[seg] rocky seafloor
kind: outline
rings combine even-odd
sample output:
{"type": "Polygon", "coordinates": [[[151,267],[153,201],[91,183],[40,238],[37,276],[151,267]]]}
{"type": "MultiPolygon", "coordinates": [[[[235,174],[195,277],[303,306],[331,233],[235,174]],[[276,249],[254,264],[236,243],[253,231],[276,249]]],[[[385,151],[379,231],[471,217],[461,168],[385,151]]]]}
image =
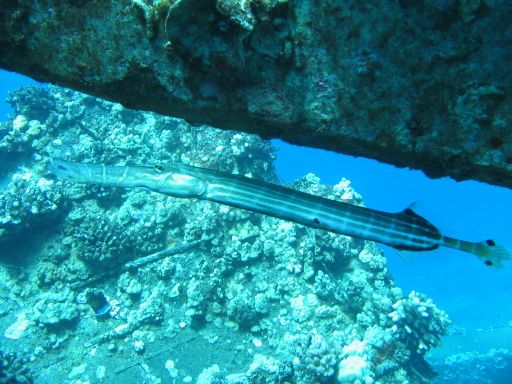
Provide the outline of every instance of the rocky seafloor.
{"type": "MultiPolygon", "coordinates": [[[[45,168],[51,158],[116,165],[179,162],[252,177],[274,183],[279,182],[273,163],[277,149],[254,135],[191,126],[180,120],[134,110],[60,87],[50,86],[13,90],[8,101],[16,112],[0,125],[0,327],[4,331],[0,344],[0,383],[195,383],[206,384],[279,383],[285,384],[330,383],[429,383],[436,374],[425,358],[430,349],[441,345],[441,336],[448,334],[449,317],[421,292],[404,293],[394,283],[381,250],[374,243],[317,230],[281,220],[209,202],[175,198],[151,192],[71,183],[58,180],[45,168]]],[[[311,173],[288,186],[316,195],[361,205],[362,199],[344,178],[336,186],[326,186],[311,173]]],[[[499,349],[480,364],[510,366],[510,353],[499,349]]],[[[438,363],[439,383],[454,372],[438,363]]],[[[470,355],[454,361],[471,361],[470,355]]]]}

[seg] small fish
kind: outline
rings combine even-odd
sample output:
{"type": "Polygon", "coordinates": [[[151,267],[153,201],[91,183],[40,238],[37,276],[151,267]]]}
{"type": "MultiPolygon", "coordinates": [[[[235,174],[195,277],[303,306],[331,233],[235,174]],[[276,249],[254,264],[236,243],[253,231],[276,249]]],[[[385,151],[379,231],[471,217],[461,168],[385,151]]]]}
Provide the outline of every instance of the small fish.
{"type": "Polygon", "coordinates": [[[388,213],[319,197],[284,187],[240,176],[205,169],[177,163],[151,166],[113,166],[86,164],[55,159],[48,167],[57,177],[74,182],[106,185],[129,188],[141,188],[180,198],[194,198],[211,201],[259,213],[311,227],[345,235],[378,242],[392,247],[400,251],[431,251],[443,246],[474,254],[487,265],[502,268],[504,260],[509,260],[510,256],[506,249],[489,240],[475,243],[444,236],[435,226],[414,211],[413,206],[397,213],[388,213]]]}

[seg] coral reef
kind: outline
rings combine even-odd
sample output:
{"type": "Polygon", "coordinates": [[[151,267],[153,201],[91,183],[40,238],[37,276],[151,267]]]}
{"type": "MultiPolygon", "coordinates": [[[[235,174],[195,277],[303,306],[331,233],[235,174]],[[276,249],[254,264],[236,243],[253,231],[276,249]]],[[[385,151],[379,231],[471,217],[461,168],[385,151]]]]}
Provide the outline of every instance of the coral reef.
{"type": "Polygon", "coordinates": [[[459,384],[465,383],[472,384],[482,383],[487,384],[507,383],[512,373],[512,353],[509,340],[512,333],[512,322],[505,316],[502,323],[495,322],[490,326],[479,324],[479,328],[455,326],[450,327],[449,335],[443,338],[443,348],[431,351],[427,356],[428,362],[439,375],[431,381],[436,384],[446,384],[450,383],[459,384]]]}
{"type": "Polygon", "coordinates": [[[425,295],[419,294],[413,291],[407,298],[398,300],[393,306],[394,311],[388,315],[395,324],[392,327],[395,337],[407,343],[412,343],[416,348],[416,352],[422,354],[433,347],[439,346],[441,342],[439,335],[447,335],[447,327],[450,323],[450,321],[445,313],[437,308],[431,299],[427,299],[425,295]]]}
{"type": "MultiPolygon", "coordinates": [[[[7,160],[9,175],[28,175],[7,177],[2,187],[2,215],[11,219],[0,222],[0,250],[0,255],[1,289],[5,309],[0,312],[0,323],[5,333],[0,345],[7,356],[15,351],[38,383],[128,382],[269,383],[311,384],[319,382],[381,384],[425,382],[432,375],[424,356],[427,350],[437,346],[450,321],[426,296],[414,292],[406,297],[394,284],[381,251],[375,244],[204,201],[180,199],[144,191],[74,184],[55,179],[45,168],[51,157],[115,165],[181,162],[256,178],[269,182],[278,182],[273,165],[276,148],[252,135],[191,126],[182,121],[145,112],[128,111],[121,106],[50,85],[44,90],[20,89],[10,95],[17,112],[0,126],[0,142],[17,142],[17,146],[0,146],[0,156],[7,160]],[[43,129],[21,141],[8,139],[15,126],[23,134],[36,116],[43,129]],[[36,139],[45,146],[31,145],[36,139]],[[58,358],[65,350],[66,360],[58,358]]],[[[345,179],[333,186],[323,186],[320,179],[310,173],[289,186],[305,192],[362,206],[363,200],[345,179]]]]}
{"type": "Polygon", "coordinates": [[[477,351],[458,353],[445,358],[443,362],[435,362],[434,366],[440,374],[440,378],[434,381],[439,384],[444,382],[458,384],[475,384],[480,383],[484,384],[499,383],[504,383],[509,380],[512,363],[512,355],[510,350],[506,349],[496,349],[492,348],[487,352],[475,352],[477,351]]]}
{"type": "Polygon", "coordinates": [[[19,358],[16,353],[7,354],[1,351],[0,352],[0,382],[7,383],[31,384],[34,382],[32,377],[30,373],[30,369],[26,365],[26,361],[19,358]]]}
{"type": "Polygon", "coordinates": [[[69,289],[65,288],[59,290],[46,292],[40,296],[40,301],[36,303],[32,312],[33,320],[38,322],[47,326],[56,326],[74,321],[79,316],[78,307],[75,301],[75,296],[69,289]]]}

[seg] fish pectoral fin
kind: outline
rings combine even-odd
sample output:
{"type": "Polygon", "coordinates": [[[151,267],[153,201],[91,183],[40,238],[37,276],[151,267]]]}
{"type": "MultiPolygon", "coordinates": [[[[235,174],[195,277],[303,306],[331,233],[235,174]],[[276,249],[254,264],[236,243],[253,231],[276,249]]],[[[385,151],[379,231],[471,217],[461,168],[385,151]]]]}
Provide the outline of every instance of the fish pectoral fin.
{"type": "Polygon", "coordinates": [[[409,264],[413,264],[411,260],[414,252],[412,251],[402,250],[394,248],[393,248],[395,252],[399,255],[402,260],[409,264]]]}
{"type": "Polygon", "coordinates": [[[443,262],[444,253],[439,251],[439,247],[435,249],[417,251],[411,250],[397,249],[392,247],[395,252],[407,263],[412,266],[419,267],[424,266],[426,261],[427,262],[433,261],[441,263],[443,262]]]}

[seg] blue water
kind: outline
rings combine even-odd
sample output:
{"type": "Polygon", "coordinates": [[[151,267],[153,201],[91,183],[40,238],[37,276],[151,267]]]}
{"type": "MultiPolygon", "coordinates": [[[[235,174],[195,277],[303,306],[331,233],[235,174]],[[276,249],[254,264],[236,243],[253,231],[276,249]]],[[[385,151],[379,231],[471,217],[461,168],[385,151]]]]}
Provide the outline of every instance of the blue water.
{"type": "MultiPolygon", "coordinates": [[[[420,202],[421,213],[439,227],[445,235],[472,241],[478,241],[489,238],[495,239],[512,249],[512,191],[510,190],[471,181],[457,182],[447,178],[436,180],[429,179],[419,171],[401,169],[372,160],[350,157],[321,150],[294,146],[274,139],[273,144],[280,147],[276,164],[278,172],[287,181],[292,181],[311,172],[321,178],[323,184],[335,185],[343,178],[349,179],[356,191],[362,195],[367,207],[390,212],[402,210],[414,202],[420,202]]],[[[402,288],[406,294],[412,290],[425,293],[435,301],[438,306],[449,314],[454,325],[464,328],[470,335],[479,330],[488,330],[504,324],[512,325],[512,301],[511,297],[512,263],[508,263],[503,271],[488,268],[471,255],[446,249],[416,255],[406,264],[393,249],[385,248],[390,270],[396,281],[396,285],[402,288]]],[[[0,71],[0,98],[2,102],[8,95],[8,90],[36,83],[32,80],[16,74],[0,71]]],[[[512,347],[512,343],[504,340],[495,340],[490,332],[483,332],[478,343],[473,344],[474,338],[466,338],[473,348],[480,348],[483,352],[495,347],[512,347]]],[[[0,103],[0,120],[4,120],[12,111],[6,103],[0,103]]],[[[458,344],[448,343],[446,354],[454,354],[463,342],[457,340],[458,344]]]]}

